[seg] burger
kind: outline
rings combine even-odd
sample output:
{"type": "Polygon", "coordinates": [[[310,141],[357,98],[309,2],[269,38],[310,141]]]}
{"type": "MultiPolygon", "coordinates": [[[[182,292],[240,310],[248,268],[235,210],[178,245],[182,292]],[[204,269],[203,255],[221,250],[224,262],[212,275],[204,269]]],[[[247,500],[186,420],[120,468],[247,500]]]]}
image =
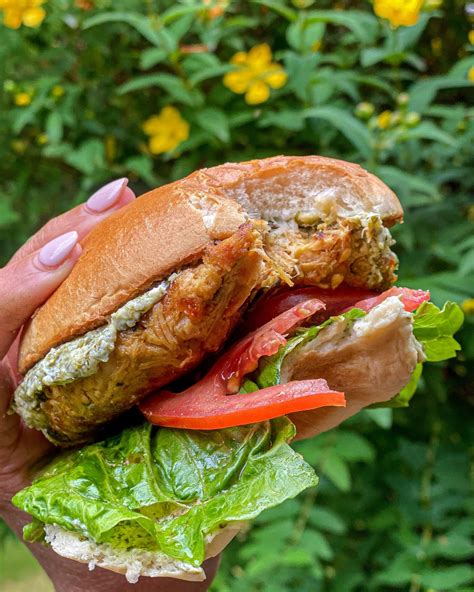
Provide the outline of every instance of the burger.
{"type": "Polygon", "coordinates": [[[22,334],[18,365],[23,377],[11,405],[29,427],[36,428],[65,451],[39,474],[31,486],[15,495],[13,502],[34,517],[24,532],[28,541],[42,540],[65,557],[124,573],[130,582],[142,575],[203,580],[202,561],[220,552],[247,520],[318,483],[313,470],[288,444],[295,437],[309,437],[331,428],[368,405],[406,406],[414,392],[425,361],[439,361],[454,356],[459,346],[452,336],[462,323],[462,311],[453,303],[446,303],[442,310],[429,301],[429,292],[395,286],[397,262],[390,230],[404,216],[398,198],[384,183],[357,165],[321,157],[278,157],[202,169],[186,178],[147,193],[97,226],[83,243],[83,253],[69,277],[34,315],[22,334]]]}

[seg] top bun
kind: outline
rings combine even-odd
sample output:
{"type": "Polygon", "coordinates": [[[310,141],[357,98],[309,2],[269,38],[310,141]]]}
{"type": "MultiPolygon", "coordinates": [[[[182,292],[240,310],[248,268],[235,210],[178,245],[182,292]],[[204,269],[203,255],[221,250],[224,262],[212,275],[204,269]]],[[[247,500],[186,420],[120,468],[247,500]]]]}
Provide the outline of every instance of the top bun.
{"type": "Polygon", "coordinates": [[[210,243],[230,237],[250,216],[283,224],[293,219],[298,212],[308,212],[328,221],[356,216],[378,215],[388,227],[402,219],[403,211],[395,194],[376,177],[355,164],[317,156],[295,157],[279,156],[236,164],[226,164],[198,171],[183,179],[151,191],[128,205],[98,225],[83,242],[83,253],[69,276],[43,306],[37,310],[24,332],[19,355],[19,369],[23,374],[54,347],[105,323],[109,315],[132,298],[145,291],[156,281],[166,277],[183,265],[197,261],[210,243]]]}

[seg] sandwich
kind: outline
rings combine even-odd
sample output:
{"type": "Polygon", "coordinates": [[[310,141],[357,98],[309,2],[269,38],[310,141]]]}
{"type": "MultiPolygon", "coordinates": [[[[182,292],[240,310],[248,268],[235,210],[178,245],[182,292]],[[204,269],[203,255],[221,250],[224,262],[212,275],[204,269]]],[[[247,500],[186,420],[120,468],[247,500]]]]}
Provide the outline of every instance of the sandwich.
{"type": "Polygon", "coordinates": [[[31,319],[22,336],[18,365],[23,377],[11,405],[28,426],[38,429],[57,445],[68,449],[40,473],[31,486],[15,495],[13,502],[34,517],[25,530],[27,540],[42,540],[63,556],[124,573],[130,582],[142,575],[204,579],[203,561],[220,552],[248,519],[318,483],[313,470],[288,444],[295,437],[309,437],[331,428],[369,405],[405,406],[415,391],[424,361],[438,361],[455,356],[459,346],[452,336],[462,323],[462,311],[452,302],[440,309],[429,301],[429,292],[394,286],[397,262],[389,229],[404,216],[396,195],[380,180],[357,165],[321,157],[278,157],[203,169],[182,180],[151,191],[101,223],[85,240],[83,253],[69,277],[31,319]]]}

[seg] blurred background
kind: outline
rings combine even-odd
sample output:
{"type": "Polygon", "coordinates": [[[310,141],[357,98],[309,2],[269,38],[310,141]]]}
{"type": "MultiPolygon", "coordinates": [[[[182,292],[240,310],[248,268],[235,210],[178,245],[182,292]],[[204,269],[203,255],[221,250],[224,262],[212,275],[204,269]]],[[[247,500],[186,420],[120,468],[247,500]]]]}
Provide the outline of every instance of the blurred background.
{"type": "MultiPolygon", "coordinates": [[[[400,284],[431,290],[433,300],[441,305],[448,298],[461,304],[467,316],[459,337],[463,350],[455,360],[426,367],[420,387],[409,408],[368,410],[337,430],[296,446],[315,467],[321,479],[319,487],[261,516],[226,552],[213,591],[302,591],[349,592],[400,590],[411,592],[474,591],[474,421],[474,202],[471,195],[474,183],[474,5],[457,0],[378,0],[370,1],[255,0],[247,2],[228,0],[0,0],[0,266],[44,221],[84,200],[100,184],[124,175],[138,194],[204,166],[278,154],[320,154],[356,161],[382,178],[399,196],[405,209],[405,223],[394,230],[400,262],[400,284]]],[[[51,585],[22,546],[0,522],[0,588],[3,592],[52,591],[51,585]]]]}

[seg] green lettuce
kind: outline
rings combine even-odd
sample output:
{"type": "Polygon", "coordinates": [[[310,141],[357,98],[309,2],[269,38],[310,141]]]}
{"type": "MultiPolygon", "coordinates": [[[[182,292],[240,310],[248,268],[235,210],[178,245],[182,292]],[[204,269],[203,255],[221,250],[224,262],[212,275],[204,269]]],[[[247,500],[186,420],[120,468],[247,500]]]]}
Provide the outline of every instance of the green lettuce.
{"type": "Polygon", "coordinates": [[[99,542],[118,547],[162,551],[172,558],[198,566],[205,559],[205,538],[228,523],[254,518],[262,511],[295,496],[306,488],[317,484],[317,478],[312,468],[286,443],[295,436],[295,427],[286,417],[269,422],[214,431],[194,431],[157,428],[146,423],[125,430],[118,435],[61,456],[55,461],[27,488],[14,495],[13,504],[35,517],[33,523],[24,529],[25,538],[36,541],[43,536],[43,524],[54,524],[99,542]]]}
{"type": "Polygon", "coordinates": [[[460,344],[452,337],[462,326],[465,317],[462,310],[458,305],[453,302],[446,302],[441,311],[435,304],[429,302],[425,302],[414,312],[414,325],[413,329],[415,337],[422,345],[427,361],[432,362],[437,362],[446,360],[455,357],[457,351],[461,349],[460,344]]]}

